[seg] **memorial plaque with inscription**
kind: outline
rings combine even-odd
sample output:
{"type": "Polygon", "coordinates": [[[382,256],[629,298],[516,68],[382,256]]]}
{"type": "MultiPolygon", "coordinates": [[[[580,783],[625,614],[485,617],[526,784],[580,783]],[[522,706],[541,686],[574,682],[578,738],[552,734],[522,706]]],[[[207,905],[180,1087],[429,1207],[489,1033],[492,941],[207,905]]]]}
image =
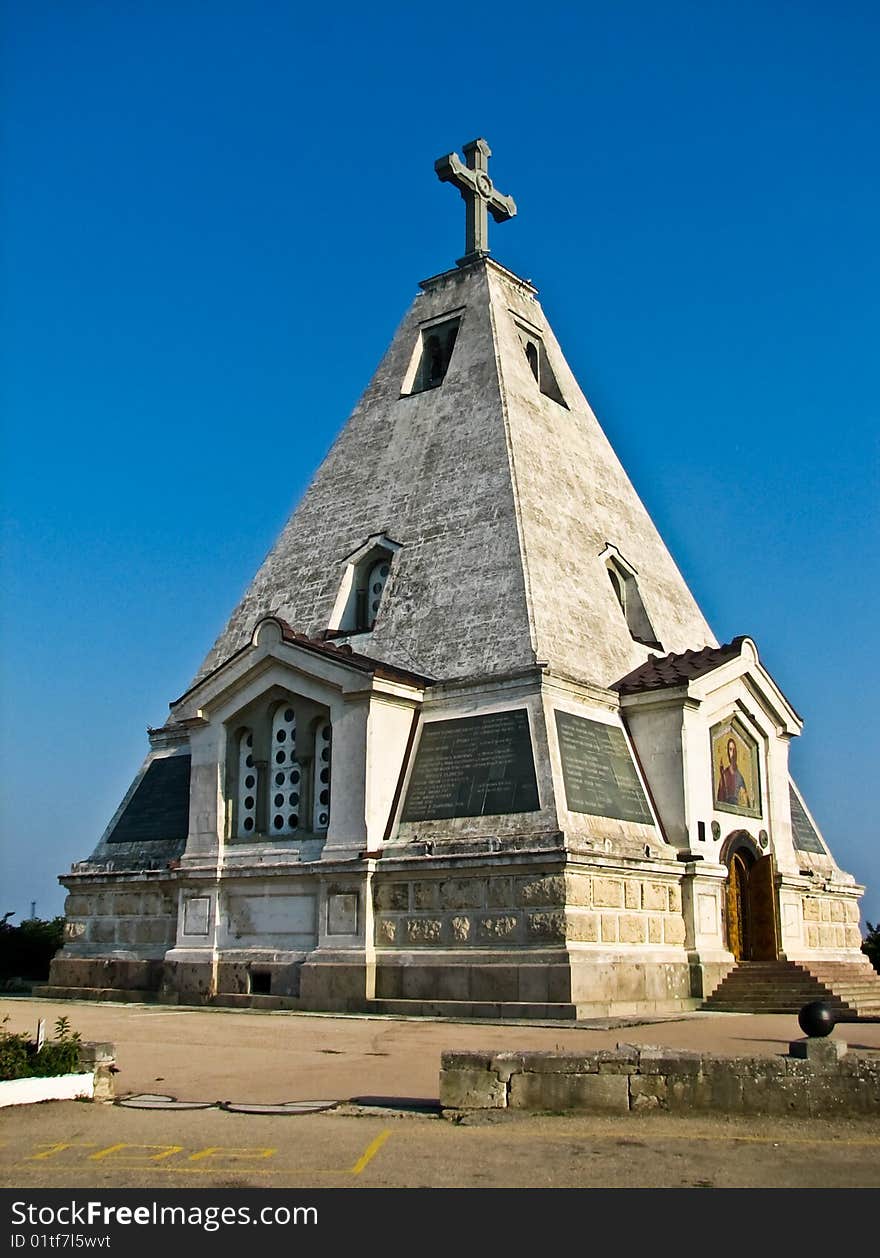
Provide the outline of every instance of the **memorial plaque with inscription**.
{"type": "Polygon", "coordinates": [[[404,822],[529,812],[540,809],[527,711],[514,710],[467,718],[430,722],[424,726],[402,816],[404,822]]]}
{"type": "Polygon", "coordinates": [[[571,811],[652,825],[654,822],[622,731],[618,728],[557,710],[555,714],[562,764],[567,804],[571,811]]]}
{"type": "Polygon", "coordinates": [[[825,849],[794,789],[790,785],[789,789],[792,827],[794,846],[801,851],[825,855],[825,849]]]}

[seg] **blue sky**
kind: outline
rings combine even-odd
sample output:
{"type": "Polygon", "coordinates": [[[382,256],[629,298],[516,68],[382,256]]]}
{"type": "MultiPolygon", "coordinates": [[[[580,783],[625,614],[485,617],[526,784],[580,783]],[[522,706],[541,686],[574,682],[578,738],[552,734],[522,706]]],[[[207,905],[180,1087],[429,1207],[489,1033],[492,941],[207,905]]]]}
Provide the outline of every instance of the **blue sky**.
{"type": "Polygon", "coordinates": [[[496,184],[517,199],[519,217],[491,232],[494,257],[535,283],[567,358],[720,640],[745,631],[807,724],[791,751],[795,775],[840,863],[868,885],[865,916],[880,919],[880,870],[875,803],[878,603],[878,162],[880,10],[872,3],[469,4],[308,6],[284,2],[28,3],[5,4],[3,491],[1,912],[54,914],[64,902],[55,875],[90,852],[147,750],[145,733],[186,685],[369,379],[421,279],[451,266],[462,250],[461,199],[433,175],[433,159],[480,134],[490,139],[496,184]]]}

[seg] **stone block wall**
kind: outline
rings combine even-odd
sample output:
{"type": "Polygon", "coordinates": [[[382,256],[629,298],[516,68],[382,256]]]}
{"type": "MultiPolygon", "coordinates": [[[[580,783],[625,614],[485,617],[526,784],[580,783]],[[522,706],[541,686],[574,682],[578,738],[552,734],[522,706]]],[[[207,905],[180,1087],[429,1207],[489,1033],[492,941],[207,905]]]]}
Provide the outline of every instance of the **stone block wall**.
{"type": "Polygon", "coordinates": [[[517,946],[575,943],[611,944],[615,947],[681,946],[686,940],[678,877],[645,877],[600,873],[562,872],[506,873],[492,870],[473,874],[411,878],[400,877],[376,882],[374,894],[376,946],[391,949],[517,946]]]}
{"type": "Polygon", "coordinates": [[[243,995],[251,995],[252,985],[251,976],[253,972],[269,975],[269,995],[298,997],[300,988],[300,973],[302,966],[302,958],[296,962],[258,959],[248,961],[220,961],[217,966],[217,992],[222,994],[243,995]]]}
{"type": "Polygon", "coordinates": [[[451,874],[415,879],[378,880],[374,892],[375,922],[375,943],[383,948],[443,947],[489,947],[563,942],[565,938],[565,879],[559,873],[511,874],[493,872],[471,876],[451,874]]]}
{"type": "Polygon", "coordinates": [[[177,923],[177,896],[166,887],[145,889],[143,885],[118,883],[111,889],[84,888],[68,895],[65,905],[65,945],[73,945],[72,951],[80,953],[114,950],[131,950],[158,957],[175,943],[177,923]]]}
{"type": "Polygon", "coordinates": [[[837,1041],[809,1040],[793,1045],[788,1056],[741,1058],[724,1058],[660,1046],[618,1044],[616,1051],[599,1050],[578,1054],[527,1052],[444,1052],[441,1059],[440,1098],[444,1110],[505,1109],[558,1112],[571,1110],[619,1114],[643,1110],[696,1113],[703,1112],[803,1117],[880,1114],[880,1058],[875,1054],[846,1053],[846,1045],[837,1041]]]}
{"type": "Polygon", "coordinates": [[[116,991],[121,997],[127,992],[157,992],[163,980],[165,953],[174,945],[177,925],[177,886],[166,877],[149,881],[142,875],[136,878],[109,878],[104,882],[78,885],[68,893],[65,905],[65,946],[51,962],[49,983],[51,987],[89,989],[97,992],[116,991]]]}
{"type": "Polygon", "coordinates": [[[568,937],[570,941],[641,947],[648,945],[680,947],[686,941],[679,879],[675,874],[667,878],[595,872],[591,874],[568,874],[568,937]]]}
{"type": "Polygon", "coordinates": [[[858,902],[854,899],[820,895],[804,895],[802,899],[804,927],[804,941],[808,949],[839,949],[850,948],[861,949],[861,933],[859,927],[860,914],[858,902]]]}

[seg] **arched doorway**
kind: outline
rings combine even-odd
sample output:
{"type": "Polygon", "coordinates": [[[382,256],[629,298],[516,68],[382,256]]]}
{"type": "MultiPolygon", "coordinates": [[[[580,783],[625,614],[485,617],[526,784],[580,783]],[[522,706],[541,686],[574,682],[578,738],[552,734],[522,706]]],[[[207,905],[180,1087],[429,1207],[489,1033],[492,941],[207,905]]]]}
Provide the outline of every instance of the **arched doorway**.
{"type": "Polygon", "coordinates": [[[737,832],[729,837],[722,850],[722,859],[728,868],[727,903],[727,944],[737,961],[775,960],[778,956],[778,920],[773,855],[764,855],[746,832],[737,832]]]}

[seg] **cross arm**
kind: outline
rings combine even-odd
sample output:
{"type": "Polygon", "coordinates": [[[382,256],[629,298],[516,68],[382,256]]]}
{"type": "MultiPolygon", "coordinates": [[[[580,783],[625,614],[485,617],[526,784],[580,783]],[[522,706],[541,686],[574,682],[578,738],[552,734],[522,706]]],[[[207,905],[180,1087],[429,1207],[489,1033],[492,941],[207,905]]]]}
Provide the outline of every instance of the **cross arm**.
{"type": "Polygon", "coordinates": [[[505,221],[515,216],[517,211],[514,199],[498,192],[487,173],[481,170],[474,170],[465,165],[454,151],[435,160],[435,171],[440,181],[453,183],[458,188],[465,199],[470,195],[477,195],[486,201],[488,210],[497,222],[505,221]]]}
{"type": "Polygon", "coordinates": [[[492,192],[488,200],[488,208],[496,222],[505,221],[515,216],[518,210],[512,197],[501,194],[493,187],[492,192]]]}
{"type": "Polygon", "coordinates": [[[463,191],[462,185],[471,190],[475,190],[475,185],[473,181],[473,173],[460,159],[454,151],[435,160],[435,171],[441,181],[453,183],[463,191]]]}

